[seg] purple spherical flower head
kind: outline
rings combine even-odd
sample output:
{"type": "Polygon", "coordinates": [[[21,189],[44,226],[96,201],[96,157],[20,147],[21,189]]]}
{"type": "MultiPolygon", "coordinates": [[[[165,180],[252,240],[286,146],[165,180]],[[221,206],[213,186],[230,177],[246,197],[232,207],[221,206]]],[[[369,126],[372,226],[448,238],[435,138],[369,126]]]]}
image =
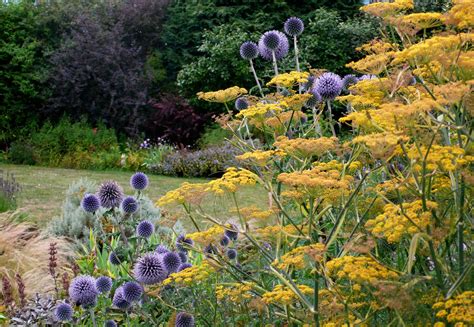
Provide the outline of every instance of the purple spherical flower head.
{"type": "Polygon", "coordinates": [[[364,74],[366,75],[361,75],[363,76],[359,77],[359,81],[366,80],[376,79],[377,77],[376,75],[370,74],[364,74]]]}
{"type": "Polygon", "coordinates": [[[229,245],[230,241],[230,239],[227,235],[223,235],[223,236],[220,240],[220,245],[224,247],[228,245],[229,245]]]}
{"type": "Polygon", "coordinates": [[[300,18],[296,17],[289,17],[284,24],[284,29],[286,34],[290,36],[297,36],[301,34],[304,30],[304,23],[300,18]]]}
{"type": "Polygon", "coordinates": [[[82,200],[81,202],[81,206],[86,212],[90,212],[92,213],[96,211],[100,208],[100,201],[98,197],[96,195],[92,194],[86,194],[82,200]]]}
{"type": "Polygon", "coordinates": [[[72,319],[73,313],[73,309],[70,304],[66,303],[61,303],[56,306],[56,307],[54,311],[54,315],[57,320],[60,321],[69,321],[72,319]]]}
{"type": "Polygon", "coordinates": [[[124,198],[121,204],[122,211],[126,213],[131,214],[136,212],[138,208],[138,204],[135,198],[131,196],[127,196],[129,197],[124,198]]]}
{"type": "Polygon", "coordinates": [[[122,286],[123,290],[123,297],[126,301],[131,303],[134,302],[138,301],[141,297],[143,293],[143,289],[142,289],[141,285],[135,282],[131,281],[132,282],[127,282],[122,286]]]}
{"type": "Polygon", "coordinates": [[[191,247],[194,245],[194,241],[192,239],[188,238],[187,238],[182,234],[178,236],[175,244],[178,251],[188,252],[189,247],[191,247]]]}
{"type": "Polygon", "coordinates": [[[314,85],[315,80],[316,80],[315,76],[311,75],[310,77],[309,75],[307,82],[303,84],[303,89],[306,91],[308,91],[312,89],[314,85]]]}
{"type": "Polygon", "coordinates": [[[266,47],[271,50],[275,51],[279,46],[281,41],[279,35],[276,31],[272,30],[274,31],[268,31],[263,34],[261,38],[264,45],[266,47]]]}
{"type": "Polygon", "coordinates": [[[210,256],[211,254],[215,254],[217,253],[217,249],[212,245],[210,244],[205,247],[204,247],[203,251],[206,256],[210,256]]]}
{"type": "Polygon", "coordinates": [[[155,253],[149,253],[139,258],[134,267],[134,275],[138,282],[145,284],[154,284],[163,281],[167,276],[167,271],[162,262],[160,255],[155,253]]]}
{"type": "Polygon", "coordinates": [[[104,323],[104,327],[117,327],[117,323],[113,320],[108,320],[104,323]]]}
{"type": "Polygon", "coordinates": [[[226,253],[227,257],[232,260],[236,258],[237,256],[237,251],[234,249],[228,249],[226,253]]]}
{"type": "Polygon", "coordinates": [[[194,327],[195,325],[194,317],[190,314],[185,312],[181,312],[176,315],[175,323],[175,327],[194,327]]]}
{"type": "Polygon", "coordinates": [[[228,238],[232,240],[236,240],[238,236],[237,227],[236,225],[232,224],[231,223],[230,229],[226,229],[224,233],[228,238]]]}
{"type": "Polygon", "coordinates": [[[178,254],[180,258],[181,262],[182,263],[183,263],[187,262],[188,258],[186,252],[183,251],[179,251],[178,254]]]}
{"type": "Polygon", "coordinates": [[[126,310],[127,309],[131,306],[131,303],[125,300],[124,296],[123,295],[123,287],[121,286],[116,289],[113,297],[112,304],[116,307],[122,310],[126,310]]]}
{"type": "Polygon", "coordinates": [[[323,100],[332,100],[339,95],[342,89],[342,79],[336,74],[329,72],[323,74],[315,81],[315,85],[314,89],[320,94],[323,100]]]}
{"type": "Polygon", "coordinates": [[[186,263],[183,263],[179,266],[178,271],[179,272],[185,269],[192,267],[192,264],[190,263],[184,262],[186,263]]]}
{"type": "Polygon", "coordinates": [[[114,181],[105,181],[100,187],[98,193],[98,197],[100,201],[101,206],[105,208],[111,208],[118,207],[122,201],[123,195],[123,191],[121,187],[114,181]]]}
{"type": "Polygon", "coordinates": [[[165,245],[159,244],[155,250],[156,253],[161,254],[167,253],[170,252],[168,248],[165,245]]]}
{"type": "Polygon", "coordinates": [[[149,183],[149,181],[147,175],[141,172],[138,172],[133,175],[132,176],[130,180],[130,185],[136,190],[142,190],[146,189],[149,183]]]}
{"type": "Polygon", "coordinates": [[[121,261],[120,260],[116,254],[115,252],[111,252],[109,255],[109,262],[114,265],[120,265],[121,261]]]}
{"type": "Polygon", "coordinates": [[[101,276],[96,279],[96,287],[100,294],[101,293],[107,293],[111,290],[112,286],[112,280],[110,277],[106,276],[101,276]]]}
{"type": "Polygon", "coordinates": [[[345,75],[342,80],[343,89],[346,90],[348,90],[350,86],[351,86],[357,83],[359,80],[356,76],[352,74],[347,74],[349,75],[345,75]]]}
{"type": "Polygon", "coordinates": [[[248,108],[249,106],[249,104],[246,98],[244,97],[238,97],[235,102],[235,106],[236,110],[240,111],[248,108]]]}
{"type": "MultiPolygon", "coordinates": [[[[279,35],[280,39],[279,46],[274,50],[276,59],[279,60],[283,58],[288,54],[289,48],[289,43],[287,38],[285,34],[281,32],[277,31],[272,31],[279,35]]],[[[260,56],[267,60],[273,60],[272,49],[268,48],[263,42],[263,36],[262,36],[259,41],[258,45],[259,51],[260,56]]]]}
{"type": "Polygon", "coordinates": [[[308,92],[308,93],[312,95],[311,98],[308,99],[305,105],[305,106],[309,108],[313,108],[321,102],[322,98],[320,94],[314,89],[308,92]]]}
{"type": "Polygon", "coordinates": [[[137,225],[136,232],[139,237],[148,238],[154,233],[154,227],[153,223],[147,220],[143,220],[137,225]]]}
{"type": "Polygon", "coordinates": [[[250,60],[257,58],[259,53],[258,48],[256,43],[249,41],[245,41],[240,47],[240,54],[243,59],[250,60]]]}
{"type": "Polygon", "coordinates": [[[181,264],[182,263],[180,258],[178,254],[174,252],[169,252],[167,253],[162,255],[162,262],[164,266],[169,274],[176,272],[181,264]]]}
{"type": "Polygon", "coordinates": [[[94,278],[90,276],[86,275],[81,275],[74,278],[71,283],[69,289],[69,295],[72,301],[77,304],[84,306],[95,304],[97,297],[99,293],[96,286],[96,282],[94,278]]]}

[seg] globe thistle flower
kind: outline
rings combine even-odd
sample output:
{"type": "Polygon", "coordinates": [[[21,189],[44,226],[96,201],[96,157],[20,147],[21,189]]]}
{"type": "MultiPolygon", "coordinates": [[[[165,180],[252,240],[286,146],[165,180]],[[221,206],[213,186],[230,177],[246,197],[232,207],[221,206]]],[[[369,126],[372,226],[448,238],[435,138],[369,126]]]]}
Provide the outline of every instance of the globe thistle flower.
{"type": "Polygon", "coordinates": [[[312,95],[311,98],[308,99],[305,105],[305,106],[309,108],[313,108],[320,103],[322,99],[320,94],[314,89],[308,92],[308,93],[312,95]]]}
{"type": "Polygon", "coordinates": [[[279,47],[281,40],[279,34],[274,30],[270,31],[268,31],[263,34],[261,38],[262,41],[265,47],[269,49],[274,51],[279,47]]]}
{"type": "Polygon", "coordinates": [[[178,269],[181,264],[182,263],[180,258],[179,255],[174,252],[168,252],[162,256],[162,262],[165,268],[169,274],[172,273],[177,272],[178,269]]]}
{"type": "Polygon", "coordinates": [[[179,266],[178,271],[179,272],[185,269],[192,267],[192,264],[190,263],[184,262],[186,263],[183,263],[179,266]]]}
{"type": "Polygon", "coordinates": [[[273,60],[272,50],[273,51],[274,51],[276,60],[279,60],[283,58],[288,54],[289,48],[289,43],[287,38],[285,34],[281,32],[277,31],[271,31],[277,34],[280,38],[280,40],[278,46],[275,50],[273,50],[269,48],[264,44],[263,39],[263,35],[260,39],[258,44],[259,52],[260,56],[267,60],[273,60]]]}
{"type": "Polygon", "coordinates": [[[154,227],[153,223],[147,220],[143,220],[137,225],[136,229],[136,233],[139,237],[148,238],[154,233],[154,227]]]}
{"type": "Polygon", "coordinates": [[[248,60],[252,60],[258,57],[259,51],[256,43],[249,41],[245,41],[247,42],[242,43],[240,47],[240,54],[243,59],[248,60]]]}
{"type": "Polygon", "coordinates": [[[156,253],[161,254],[167,253],[170,252],[168,248],[165,245],[159,244],[155,250],[156,253]]]}
{"type": "Polygon", "coordinates": [[[125,300],[124,296],[123,295],[123,287],[121,286],[116,289],[113,297],[112,304],[116,307],[122,310],[124,310],[128,309],[131,305],[131,303],[125,300]]]}
{"type": "Polygon", "coordinates": [[[189,238],[187,238],[183,235],[179,235],[177,238],[175,245],[179,252],[180,251],[186,252],[188,251],[188,247],[192,247],[194,244],[193,240],[189,238]]]}
{"type": "Polygon", "coordinates": [[[100,203],[99,199],[96,195],[92,194],[86,194],[82,200],[81,203],[81,207],[82,207],[84,211],[93,213],[99,209],[100,207],[100,203]]]}
{"type": "Polygon", "coordinates": [[[324,100],[332,100],[339,95],[342,89],[342,81],[340,77],[336,74],[329,72],[323,74],[315,81],[315,85],[314,89],[319,93],[324,100]]]}
{"type": "Polygon", "coordinates": [[[314,85],[316,78],[315,76],[311,75],[310,77],[309,75],[307,82],[303,84],[303,89],[306,91],[308,91],[312,89],[314,85]]]}
{"type": "Polygon", "coordinates": [[[131,196],[129,196],[122,200],[121,207],[123,212],[129,214],[135,213],[136,212],[138,208],[138,204],[135,198],[131,196]]]}
{"type": "Polygon", "coordinates": [[[182,263],[186,263],[188,258],[186,252],[180,251],[179,250],[178,254],[180,258],[181,262],[182,263]]]}
{"type": "Polygon", "coordinates": [[[98,197],[100,201],[101,206],[105,208],[111,208],[118,207],[122,200],[123,195],[123,191],[121,187],[114,181],[105,181],[100,187],[98,193],[98,197]]]}
{"type": "Polygon", "coordinates": [[[194,327],[195,325],[194,317],[190,314],[185,312],[179,312],[176,316],[175,322],[175,326],[178,327],[194,327]]]}
{"type": "Polygon", "coordinates": [[[292,36],[297,36],[301,34],[304,30],[304,24],[302,20],[300,18],[296,17],[290,17],[285,21],[284,26],[284,30],[287,35],[292,36]]]}
{"type": "Polygon", "coordinates": [[[239,111],[243,110],[248,108],[249,104],[246,98],[244,97],[240,97],[236,99],[235,104],[235,109],[239,111]]]}
{"type": "Polygon", "coordinates": [[[154,284],[163,281],[167,276],[167,271],[159,255],[155,253],[148,253],[138,259],[134,267],[134,275],[138,282],[145,284],[154,284]]]}
{"type": "Polygon", "coordinates": [[[70,321],[72,318],[74,312],[73,309],[70,304],[66,303],[61,303],[55,307],[54,314],[55,318],[59,321],[70,321]]]}
{"type": "Polygon", "coordinates": [[[228,236],[224,235],[223,236],[220,240],[220,245],[224,247],[227,247],[225,246],[229,245],[230,241],[230,238],[228,236]]]}
{"type": "Polygon", "coordinates": [[[101,276],[96,279],[96,287],[99,293],[107,293],[111,290],[112,286],[112,280],[110,277],[106,276],[101,276]]]}
{"type": "Polygon", "coordinates": [[[120,265],[121,261],[120,260],[116,254],[116,253],[112,251],[109,255],[109,262],[113,265],[120,265]]]}
{"type": "Polygon", "coordinates": [[[74,278],[71,283],[69,287],[69,296],[73,302],[85,306],[95,304],[97,296],[99,293],[96,286],[96,282],[94,278],[90,276],[86,275],[81,275],[74,278]]]}
{"type": "Polygon", "coordinates": [[[236,258],[237,256],[237,251],[234,249],[228,249],[226,253],[227,257],[232,260],[236,258]]]}
{"type": "Polygon", "coordinates": [[[344,90],[348,90],[350,86],[351,86],[357,83],[359,80],[356,76],[352,74],[347,74],[349,75],[345,75],[342,80],[342,85],[344,90]]]}
{"type": "Polygon", "coordinates": [[[113,320],[108,320],[104,323],[104,327],[117,327],[117,323],[113,320]]]}
{"type": "Polygon", "coordinates": [[[226,229],[224,233],[228,238],[232,240],[236,240],[238,236],[237,227],[237,226],[233,224],[232,223],[230,228],[233,230],[227,229],[226,229]]]}
{"type": "Polygon", "coordinates": [[[122,286],[123,292],[122,290],[123,297],[126,301],[130,303],[138,301],[141,297],[143,293],[143,289],[142,288],[138,283],[131,281],[132,282],[127,282],[122,286]]]}
{"type": "Polygon", "coordinates": [[[130,185],[136,190],[142,190],[146,189],[149,183],[149,179],[148,179],[147,175],[141,172],[138,172],[133,175],[132,176],[130,180],[130,185]]]}
{"type": "Polygon", "coordinates": [[[203,251],[206,255],[207,256],[211,255],[212,254],[216,254],[217,252],[216,248],[212,245],[210,244],[206,246],[203,250],[203,251]]]}

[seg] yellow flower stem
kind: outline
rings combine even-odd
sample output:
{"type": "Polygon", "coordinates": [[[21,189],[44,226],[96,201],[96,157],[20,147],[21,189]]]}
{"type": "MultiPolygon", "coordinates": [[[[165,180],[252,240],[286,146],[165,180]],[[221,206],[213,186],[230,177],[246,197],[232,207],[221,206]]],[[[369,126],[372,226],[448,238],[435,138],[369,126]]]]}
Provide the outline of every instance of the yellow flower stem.
{"type": "Polygon", "coordinates": [[[232,192],[232,196],[236,209],[241,225],[244,230],[245,231],[249,230],[246,222],[242,215],[241,216],[240,210],[235,193],[236,192],[232,192]]]}
{"type": "Polygon", "coordinates": [[[192,215],[190,211],[190,207],[189,209],[184,202],[183,205],[183,206],[188,216],[191,220],[197,231],[199,232],[201,231],[197,223],[192,215]]]}
{"type": "Polygon", "coordinates": [[[318,309],[319,303],[319,275],[317,271],[315,271],[314,284],[314,311],[313,315],[316,327],[319,327],[320,323],[319,322],[319,307],[318,309]]]}

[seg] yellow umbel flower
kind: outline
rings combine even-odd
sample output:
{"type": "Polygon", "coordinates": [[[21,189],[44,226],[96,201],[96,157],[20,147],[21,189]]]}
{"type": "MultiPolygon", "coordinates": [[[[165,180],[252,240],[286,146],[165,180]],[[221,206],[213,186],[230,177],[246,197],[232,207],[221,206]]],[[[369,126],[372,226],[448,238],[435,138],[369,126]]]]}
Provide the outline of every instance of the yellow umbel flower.
{"type": "Polygon", "coordinates": [[[265,166],[270,161],[276,159],[278,159],[285,156],[287,154],[282,150],[269,150],[265,151],[261,150],[256,150],[251,152],[247,152],[241,155],[236,156],[237,161],[238,160],[245,161],[249,161],[259,166],[265,166]]]}
{"type": "Polygon", "coordinates": [[[377,54],[372,54],[365,57],[355,62],[354,61],[345,65],[352,69],[361,73],[368,74],[372,74],[377,75],[383,72],[392,59],[394,58],[395,52],[391,51],[383,53],[377,54]]]}
{"type": "Polygon", "coordinates": [[[209,102],[224,103],[234,100],[243,95],[248,93],[246,89],[236,86],[234,86],[223,90],[207,92],[197,92],[198,99],[204,100],[209,102]]]}
{"type": "Polygon", "coordinates": [[[252,299],[255,296],[251,293],[255,285],[253,282],[248,282],[244,281],[240,283],[230,283],[223,285],[222,284],[217,286],[215,291],[217,299],[221,301],[223,300],[228,301],[235,304],[237,303],[241,303],[246,300],[252,299]]]}
{"type": "Polygon", "coordinates": [[[238,169],[234,167],[229,167],[226,171],[223,176],[219,179],[213,180],[208,183],[205,191],[213,193],[217,195],[221,195],[227,192],[234,193],[238,190],[238,186],[251,185],[255,185],[258,177],[250,171],[242,168],[238,169]]]}
{"type": "Polygon", "coordinates": [[[280,136],[274,144],[274,146],[282,150],[287,153],[296,157],[307,158],[314,156],[321,156],[327,152],[331,150],[335,151],[338,147],[338,139],[334,137],[328,138],[329,137],[311,138],[298,138],[290,139],[285,136],[280,136]]]}
{"type": "MultiPolygon", "coordinates": [[[[265,292],[262,296],[263,301],[268,304],[272,304],[272,303],[289,305],[298,301],[298,297],[292,290],[285,286],[279,284],[275,286],[273,290],[268,292],[265,292]]],[[[306,295],[310,295],[314,293],[314,291],[311,287],[304,285],[297,285],[297,287],[302,294],[306,295]]]]}
{"type": "Polygon", "coordinates": [[[474,6],[474,0],[453,0],[453,5],[449,12],[445,14],[444,22],[449,25],[453,25],[460,29],[466,29],[474,27],[474,12],[472,9],[474,6]]]}
{"type": "Polygon", "coordinates": [[[443,15],[441,13],[433,12],[426,12],[424,13],[415,13],[403,16],[400,19],[402,23],[409,24],[414,26],[419,29],[426,29],[436,27],[442,25],[442,19],[443,15]]]}
{"type": "Polygon", "coordinates": [[[374,159],[382,159],[386,160],[390,158],[397,150],[401,151],[399,144],[408,141],[410,138],[400,133],[386,132],[381,133],[377,133],[360,136],[354,138],[351,143],[354,144],[363,144],[367,147],[374,159]]]}
{"type": "Polygon", "coordinates": [[[223,227],[216,225],[217,226],[213,226],[206,230],[198,232],[191,233],[186,235],[186,238],[189,238],[193,240],[193,241],[202,245],[208,245],[213,242],[217,242],[222,236],[225,230],[223,227]]]}
{"type": "MultiPolygon", "coordinates": [[[[300,235],[296,227],[292,225],[280,226],[282,225],[274,225],[261,228],[255,230],[255,234],[266,240],[277,238],[280,233],[287,237],[299,237],[300,235]]],[[[309,231],[307,226],[298,226],[301,231],[305,234],[309,231]]]]}
{"type": "Polygon", "coordinates": [[[276,209],[263,210],[255,206],[252,206],[248,207],[243,207],[238,210],[238,211],[242,216],[248,220],[254,219],[260,221],[264,221],[271,217],[273,215],[279,211],[275,208],[276,209]]]}
{"type": "Polygon", "coordinates": [[[202,183],[194,183],[183,182],[180,187],[174,190],[169,191],[156,202],[156,206],[174,205],[178,204],[191,203],[199,203],[205,195],[204,191],[207,185],[208,184],[202,183]]]}
{"type": "Polygon", "coordinates": [[[294,111],[296,111],[301,110],[301,109],[307,102],[312,96],[313,95],[308,93],[305,93],[301,94],[296,94],[285,98],[282,102],[283,103],[290,109],[294,111]]]}
{"type": "Polygon", "coordinates": [[[168,278],[163,281],[163,285],[167,285],[172,283],[183,286],[190,286],[195,285],[200,282],[205,280],[216,270],[205,261],[200,264],[201,265],[196,265],[185,269],[179,272],[170,274],[168,278]]]}
{"type": "Polygon", "coordinates": [[[375,108],[381,105],[388,91],[389,87],[389,82],[385,77],[380,79],[369,79],[360,81],[354,85],[350,86],[349,91],[350,89],[351,94],[344,96],[340,96],[336,98],[342,102],[346,102],[350,103],[353,108],[357,110],[365,109],[370,108],[375,108]]]}
{"type": "Polygon", "coordinates": [[[354,283],[363,284],[373,284],[378,281],[387,280],[392,280],[398,278],[398,274],[390,270],[373,259],[369,257],[365,256],[356,257],[352,256],[345,256],[343,257],[337,258],[330,261],[327,264],[328,273],[335,279],[348,279],[354,283]]]}
{"type": "Polygon", "coordinates": [[[406,235],[411,235],[425,230],[427,226],[431,224],[432,216],[430,210],[437,209],[437,202],[427,201],[426,204],[428,210],[424,212],[421,199],[408,203],[402,203],[401,205],[387,204],[384,208],[384,212],[373,219],[368,220],[365,225],[368,230],[378,238],[386,238],[389,243],[397,243],[406,235]]]}
{"type": "Polygon", "coordinates": [[[321,243],[317,243],[306,246],[301,246],[294,249],[289,252],[273,262],[272,265],[279,269],[287,269],[291,267],[298,269],[302,269],[308,266],[310,262],[307,257],[311,257],[314,260],[318,261],[322,259],[323,254],[325,250],[325,245],[321,243]]]}
{"type": "Polygon", "coordinates": [[[271,79],[271,81],[267,83],[267,86],[274,85],[280,86],[288,88],[291,88],[299,83],[306,83],[308,80],[309,74],[308,72],[304,72],[290,71],[292,72],[280,74],[271,79]]]}
{"type": "Polygon", "coordinates": [[[435,316],[440,320],[442,320],[443,322],[438,322],[438,326],[444,326],[444,322],[446,322],[454,326],[465,327],[474,325],[474,291],[466,291],[452,298],[445,301],[435,303],[432,308],[437,312],[435,316]]]}
{"type": "Polygon", "coordinates": [[[256,126],[261,128],[263,124],[264,125],[272,129],[279,135],[280,135],[286,132],[287,127],[290,122],[294,126],[298,125],[303,121],[307,119],[307,115],[300,111],[286,111],[277,114],[274,116],[266,119],[263,123],[259,124],[255,124],[256,126]]]}
{"type": "Polygon", "coordinates": [[[425,168],[429,171],[433,171],[437,169],[441,171],[448,172],[454,171],[462,168],[474,161],[474,156],[468,155],[465,154],[465,150],[457,146],[448,146],[432,145],[430,149],[424,146],[418,147],[414,146],[407,150],[407,157],[411,160],[414,170],[420,172],[423,167],[423,162],[426,156],[425,168]]]}
{"type": "Polygon", "coordinates": [[[379,17],[384,17],[397,14],[403,11],[413,9],[414,5],[413,0],[396,0],[393,2],[379,2],[366,5],[361,7],[361,10],[365,12],[373,15],[379,17]]]}
{"type": "Polygon", "coordinates": [[[240,111],[236,116],[238,119],[243,117],[253,119],[264,119],[267,114],[271,113],[275,114],[281,112],[288,107],[283,103],[270,103],[266,104],[262,103],[258,103],[252,106],[251,106],[246,109],[240,111]]]}

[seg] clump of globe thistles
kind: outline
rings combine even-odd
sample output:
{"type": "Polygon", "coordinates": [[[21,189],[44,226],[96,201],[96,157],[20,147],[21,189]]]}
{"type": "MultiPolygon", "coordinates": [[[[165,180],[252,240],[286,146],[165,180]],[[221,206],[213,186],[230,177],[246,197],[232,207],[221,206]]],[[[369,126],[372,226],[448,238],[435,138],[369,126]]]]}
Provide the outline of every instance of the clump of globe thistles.
{"type": "Polygon", "coordinates": [[[108,320],[104,323],[104,327],[117,327],[117,323],[113,320],[108,320]]]}
{"type": "Polygon", "coordinates": [[[121,261],[120,260],[116,254],[116,253],[112,251],[109,255],[109,262],[114,265],[120,265],[121,261]]]}
{"type": "Polygon", "coordinates": [[[168,248],[164,245],[160,244],[156,247],[155,252],[159,254],[163,254],[169,252],[170,252],[168,248]]]}
{"type": "Polygon", "coordinates": [[[138,259],[134,267],[134,275],[138,282],[145,284],[154,284],[163,281],[167,276],[167,271],[163,264],[159,254],[153,253],[148,253],[138,259]]]}
{"type": "Polygon", "coordinates": [[[302,20],[300,18],[296,17],[290,17],[285,21],[284,26],[284,30],[287,35],[292,36],[297,36],[303,33],[304,29],[304,24],[302,20]]]}
{"type": "Polygon", "coordinates": [[[224,233],[228,238],[232,240],[236,240],[238,236],[237,227],[233,224],[231,224],[230,229],[226,229],[224,233]]]}
{"type": "Polygon", "coordinates": [[[187,261],[188,258],[186,252],[180,251],[179,250],[178,254],[180,258],[181,262],[182,263],[188,262],[187,261]]]}
{"type": "Polygon", "coordinates": [[[123,297],[126,301],[131,303],[134,302],[138,301],[141,297],[143,293],[143,289],[142,288],[138,283],[131,281],[132,282],[127,282],[122,286],[123,290],[123,297]]]}
{"type": "Polygon", "coordinates": [[[322,101],[321,95],[317,91],[313,89],[307,93],[311,94],[311,98],[308,99],[305,105],[305,106],[309,108],[313,108],[317,105],[322,101]]]}
{"type": "Polygon", "coordinates": [[[229,245],[230,241],[230,238],[226,235],[224,235],[220,240],[220,245],[224,247],[228,245],[229,245]]]}
{"type": "Polygon", "coordinates": [[[190,263],[184,262],[186,263],[183,263],[179,266],[178,271],[179,272],[185,269],[192,267],[192,264],[190,263]]]}
{"type": "Polygon", "coordinates": [[[228,249],[226,253],[227,257],[232,260],[236,258],[237,256],[237,251],[234,249],[228,249]]]}
{"type": "Polygon", "coordinates": [[[138,204],[135,198],[131,196],[129,196],[122,200],[121,207],[124,213],[131,214],[136,212],[138,208],[138,204]]]}
{"type": "Polygon", "coordinates": [[[321,75],[315,82],[314,88],[321,96],[325,100],[332,100],[340,94],[342,89],[342,79],[336,74],[328,72],[321,75]]]}
{"type": "Polygon", "coordinates": [[[252,60],[258,57],[259,51],[256,43],[249,41],[245,41],[240,47],[240,54],[243,59],[248,60],[252,60]]]}
{"type": "Polygon", "coordinates": [[[66,303],[61,303],[55,308],[54,313],[55,318],[59,321],[69,321],[72,319],[73,313],[73,309],[70,304],[66,303]]]}
{"type": "Polygon", "coordinates": [[[240,111],[248,108],[249,106],[249,104],[246,98],[244,97],[240,97],[236,99],[235,104],[235,109],[240,111]]]}
{"type": "Polygon", "coordinates": [[[261,37],[258,44],[259,52],[260,56],[267,60],[273,60],[273,56],[272,52],[274,51],[276,60],[279,60],[283,58],[288,54],[289,48],[289,43],[287,38],[285,34],[281,32],[277,31],[270,31],[274,34],[279,35],[279,41],[278,45],[276,49],[272,49],[267,47],[264,42],[264,38],[265,34],[261,37]]]}
{"type": "Polygon", "coordinates": [[[86,194],[82,200],[81,202],[81,206],[86,212],[90,212],[92,213],[96,211],[100,208],[100,201],[98,197],[96,195],[92,194],[86,194]]]}
{"type": "Polygon", "coordinates": [[[172,273],[177,272],[178,269],[181,264],[182,263],[180,258],[179,255],[174,252],[168,252],[162,256],[162,262],[164,266],[168,273],[172,273]]]}
{"type": "Polygon", "coordinates": [[[348,90],[350,86],[351,86],[357,83],[360,80],[356,76],[352,74],[347,74],[349,75],[345,75],[342,80],[342,85],[344,90],[348,90]]]}
{"type": "Polygon", "coordinates": [[[98,197],[100,201],[101,206],[105,208],[111,208],[118,207],[122,201],[123,195],[123,191],[121,187],[114,181],[105,181],[100,187],[98,193],[98,197]]]}
{"type": "Polygon", "coordinates": [[[130,185],[136,190],[142,190],[146,189],[149,183],[149,179],[148,179],[147,175],[141,172],[138,172],[133,175],[132,176],[130,180],[130,185]]]}
{"type": "Polygon", "coordinates": [[[113,297],[112,304],[116,307],[122,310],[124,310],[128,309],[131,305],[131,303],[125,300],[124,296],[123,295],[123,287],[121,286],[116,289],[113,297]]]}
{"type": "Polygon", "coordinates": [[[194,244],[193,240],[189,238],[187,238],[183,235],[179,235],[177,238],[176,243],[176,247],[178,250],[179,251],[187,252],[189,247],[193,246],[194,244]]]}
{"type": "Polygon", "coordinates": [[[153,223],[147,220],[143,220],[138,224],[136,228],[136,232],[139,237],[148,238],[154,233],[154,227],[153,223]]]}
{"type": "Polygon", "coordinates": [[[96,286],[96,282],[94,278],[90,276],[86,275],[81,275],[74,278],[71,283],[69,287],[69,295],[72,301],[77,304],[84,306],[94,305],[96,303],[96,299],[99,293],[96,286]]]}
{"type": "Polygon", "coordinates": [[[101,276],[96,279],[96,287],[99,293],[107,293],[111,290],[112,286],[112,280],[110,277],[106,276],[101,276]]]}
{"type": "Polygon", "coordinates": [[[176,327],[194,327],[195,325],[194,317],[190,314],[185,312],[181,312],[176,315],[175,324],[176,327]]]}

